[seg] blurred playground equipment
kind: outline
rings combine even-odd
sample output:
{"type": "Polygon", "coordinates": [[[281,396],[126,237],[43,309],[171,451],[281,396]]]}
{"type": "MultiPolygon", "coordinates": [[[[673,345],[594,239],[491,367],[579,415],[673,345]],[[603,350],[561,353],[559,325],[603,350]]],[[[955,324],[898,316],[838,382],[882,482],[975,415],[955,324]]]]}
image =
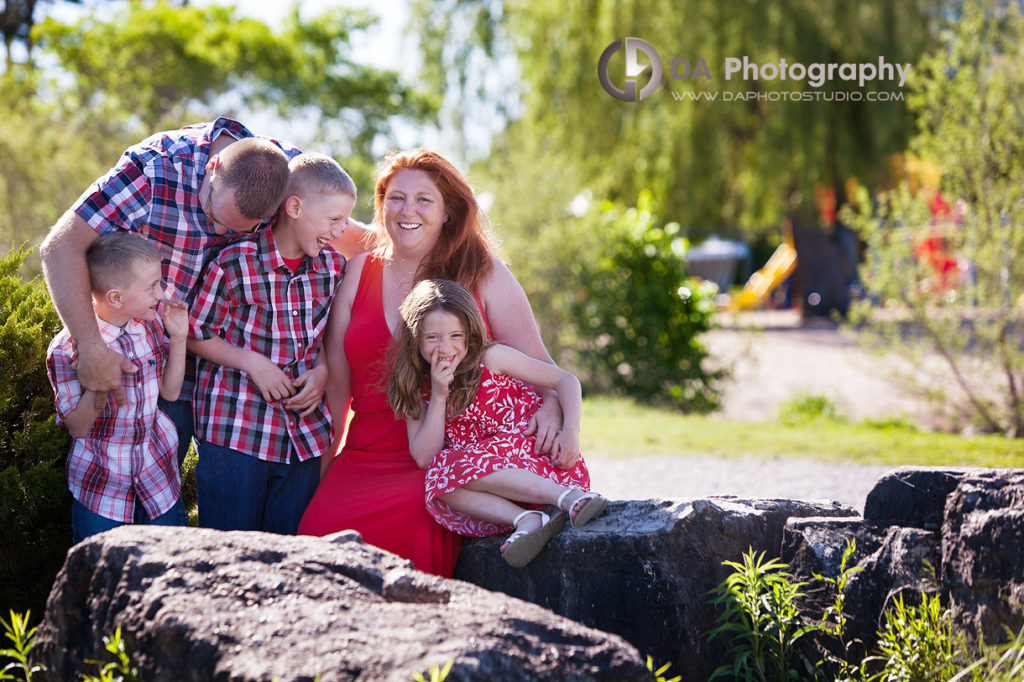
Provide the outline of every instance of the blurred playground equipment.
{"type": "Polygon", "coordinates": [[[735,280],[738,267],[741,263],[745,268],[743,275],[750,270],[750,248],[745,244],[738,241],[723,239],[716,235],[712,235],[704,242],[687,250],[685,257],[688,272],[692,276],[715,283],[720,291],[726,292],[735,280]]]}
{"type": "Polygon", "coordinates": [[[760,307],[765,303],[773,290],[784,282],[795,270],[797,262],[797,253],[794,245],[792,232],[788,230],[784,234],[783,241],[775,251],[764,266],[752,274],[741,292],[731,298],[728,308],[732,311],[748,310],[760,307]]]}

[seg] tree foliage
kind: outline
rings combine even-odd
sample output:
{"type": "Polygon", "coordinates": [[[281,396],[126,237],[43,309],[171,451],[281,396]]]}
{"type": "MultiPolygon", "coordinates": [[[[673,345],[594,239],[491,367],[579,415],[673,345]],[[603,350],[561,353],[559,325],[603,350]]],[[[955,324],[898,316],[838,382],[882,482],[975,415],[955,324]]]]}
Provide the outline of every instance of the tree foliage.
{"type": "MultiPolygon", "coordinates": [[[[831,188],[841,200],[849,177],[874,187],[886,180],[884,158],[904,148],[912,123],[901,102],[838,101],[824,102],[676,102],[673,93],[812,90],[806,81],[725,81],[724,58],[748,56],[756,62],[845,63],[876,62],[881,55],[889,62],[910,63],[935,44],[942,0],[870,0],[865,2],[790,0],[779,2],[678,2],[670,0],[561,3],[514,0],[450,0],[419,3],[427,77],[446,90],[450,106],[491,116],[495,110],[513,121],[495,140],[491,155],[480,166],[499,175],[504,165],[529,166],[515,158],[543,145],[565,173],[558,185],[564,197],[558,205],[533,205],[527,220],[519,206],[529,177],[513,185],[495,184],[494,217],[514,230],[537,230],[563,217],[567,201],[585,188],[601,199],[628,201],[648,188],[667,219],[678,221],[693,240],[714,231],[776,236],[782,220],[805,224],[818,221],[813,196],[815,186],[831,188]],[[612,99],[601,88],[595,70],[604,47],[625,36],[640,36],[658,49],[666,72],[662,87],[642,103],[625,103],[612,99]],[[705,59],[713,79],[670,79],[672,58],[705,59]],[[508,77],[510,60],[517,64],[521,87],[508,77]],[[514,224],[504,216],[507,209],[518,218],[514,224]]],[[[826,93],[843,95],[859,86],[835,80],[820,89],[826,93]]],[[[864,91],[899,90],[889,82],[866,84],[864,91]]],[[[612,59],[611,69],[624,73],[622,52],[612,59]]]]}
{"type": "Polygon", "coordinates": [[[368,28],[375,19],[365,11],[334,8],[311,17],[300,15],[296,6],[279,26],[271,27],[259,21],[238,16],[234,8],[213,5],[201,7],[133,1],[112,12],[95,13],[69,25],[50,18],[34,26],[35,60],[25,64],[12,64],[0,77],[0,248],[25,241],[38,242],[59,216],[94,179],[113,165],[124,148],[157,131],[223,115],[239,116],[261,134],[257,123],[244,120],[243,112],[269,110],[294,123],[294,135],[285,140],[336,155],[364,189],[370,186],[374,142],[387,137],[395,117],[418,120],[433,115],[433,101],[402,81],[396,73],[359,63],[351,45],[353,37],[368,28]]]}
{"type": "Polygon", "coordinates": [[[913,86],[912,106],[917,115],[919,130],[910,148],[937,166],[942,178],[938,187],[906,184],[871,201],[863,195],[859,212],[848,214],[869,243],[865,282],[872,295],[893,313],[883,315],[862,304],[857,319],[871,325],[887,345],[919,359],[923,349],[942,359],[940,365],[920,365],[919,381],[954,418],[988,431],[1024,436],[1024,263],[1019,256],[1024,250],[1024,119],[1019,105],[1024,95],[1024,22],[1016,5],[990,0],[971,0],[943,34],[944,47],[923,59],[913,86]],[[903,323],[895,326],[886,322],[895,316],[903,323]]]}

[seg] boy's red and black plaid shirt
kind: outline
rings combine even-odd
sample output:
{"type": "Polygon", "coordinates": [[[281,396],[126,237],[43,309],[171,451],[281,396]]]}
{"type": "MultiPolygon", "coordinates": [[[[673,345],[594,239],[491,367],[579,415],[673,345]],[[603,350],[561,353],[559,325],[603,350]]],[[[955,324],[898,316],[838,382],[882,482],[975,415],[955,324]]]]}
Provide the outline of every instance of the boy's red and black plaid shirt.
{"type": "MultiPolygon", "coordinates": [[[[312,369],[318,356],[332,300],[344,272],[344,257],[328,245],[315,258],[306,257],[293,273],[275,247],[272,229],[267,229],[247,239],[224,248],[208,269],[190,312],[191,335],[202,340],[218,335],[234,346],[259,353],[279,367],[293,380],[312,369]]],[[[277,402],[268,403],[246,372],[199,360],[193,406],[197,438],[271,462],[287,464],[293,451],[301,462],[324,453],[329,445],[331,433],[330,413],[324,400],[307,418],[277,402]]]]}

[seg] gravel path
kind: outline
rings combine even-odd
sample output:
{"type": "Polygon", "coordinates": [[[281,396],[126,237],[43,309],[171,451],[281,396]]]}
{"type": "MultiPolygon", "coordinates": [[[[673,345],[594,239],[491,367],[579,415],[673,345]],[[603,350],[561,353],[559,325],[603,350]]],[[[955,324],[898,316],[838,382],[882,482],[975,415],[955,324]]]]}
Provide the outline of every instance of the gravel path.
{"type": "MultiPolygon", "coordinates": [[[[703,337],[713,357],[733,370],[733,379],[725,389],[722,418],[739,421],[768,421],[776,418],[781,404],[802,393],[825,395],[836,403],[841,413],[852,419],[903,415],[915,420],[925,409],[888,379],[887,369],[857,347],[826,320],[804,324],[794,311],[762,311],[722,320],[724,326],[703,337]]],[[[642,456],[622,459],[592,455],[587,458],[594,489],[616,499],[642,499],[650,497],[693,498],[714,495],[837,501],[863,511],[864,499],[879,477],[893,468],[889,466],[827,463],[803,459],[778,459],[642,456]]]]}
{"type": "Polygon", "coordinates": [[[863,512],[865,498],[879,477],[893,468],[885,465],[840,464],[803,459],[728,459],[709,457],[642,456],[623,459],[597,455],[586,458],[594,489],[612,499],[680,498],[688,499],[717,495],[760,498],[782,498],[839,502],[863,512]]]}

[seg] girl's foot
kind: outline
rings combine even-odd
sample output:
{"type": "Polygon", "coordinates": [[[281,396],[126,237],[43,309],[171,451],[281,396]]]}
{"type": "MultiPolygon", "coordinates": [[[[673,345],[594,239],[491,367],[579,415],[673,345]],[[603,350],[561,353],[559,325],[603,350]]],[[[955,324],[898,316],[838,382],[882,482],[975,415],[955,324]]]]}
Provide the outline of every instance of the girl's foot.
{"type": "Polygon", "coordinates": [[[556,505],[558,508],[568,512],[573,527],[580,528],[603,512],[608,502],[602,495],[592,492],[586,492],[575,486],[565,490],[558,498],[556,505]],[[568,502],[568,507],[565,506],[564,502],[568,502]]]}
{"type": "Polygon", "coordinates": [[[561,530],[565,522],[566,514],[559,512],[550,517],[546,514],[538,510],[527,510],[517,515],[513,521],[515,531],[500,548],[503,557],[508,564],[514,567],[521,567],[526,565],[535,557],[554,534],[561,530]]]}

